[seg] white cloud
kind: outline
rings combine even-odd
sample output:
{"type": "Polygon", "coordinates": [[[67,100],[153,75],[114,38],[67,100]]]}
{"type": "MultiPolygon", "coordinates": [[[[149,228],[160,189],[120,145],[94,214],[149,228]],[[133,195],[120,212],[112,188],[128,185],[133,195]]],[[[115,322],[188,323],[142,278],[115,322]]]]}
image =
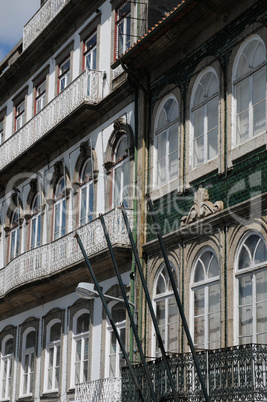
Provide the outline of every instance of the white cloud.
{"type": "Polygon", "coordinates": [[[16,43],[19,42],[23,35],[23,27],[31,18],[40,7],[40,0],[0,0],[0,60],[4,59],[3,58],[16,43]]]}

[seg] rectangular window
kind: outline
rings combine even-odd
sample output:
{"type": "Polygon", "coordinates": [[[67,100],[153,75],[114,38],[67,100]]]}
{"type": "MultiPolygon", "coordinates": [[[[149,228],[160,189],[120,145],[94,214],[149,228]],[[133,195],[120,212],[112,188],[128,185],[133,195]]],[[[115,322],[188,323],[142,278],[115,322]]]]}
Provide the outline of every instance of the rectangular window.
{"type": "Polygon", "coordinates": [[[131,36],[131,3],[125,2],[118,10],[117,8],[116,19],[116,56],[119,57],[124,53],[130,48],[131,36]]]}
{"type": "Polygon", "coordinates": [[[94,33],[84,42],[84,68],[87,69],[91,69],[96,70],[96,65],[97,45],[97,35],[98,34],[94,33]]]}
{"type": "Polygon", "coordinates": [[[66,60],[59,65],[58,85],[58,93],[60,93],[62,91],[69,85],[70,81],[70,58],[67,58],[66,60]]]}
{"type": "Polygon", "coordinates": [[[25,101],[24,99],[21,103],[16,106],[15,121],[15,131],[19,130],[25,123],[25,101]]]}
{"type": "Polygon", "coordinates": [[[36,87],[35,104],[35,114],[42,110],[45,105],[46,101],[46,81],[43,81],[41,84],[36,87]]]}

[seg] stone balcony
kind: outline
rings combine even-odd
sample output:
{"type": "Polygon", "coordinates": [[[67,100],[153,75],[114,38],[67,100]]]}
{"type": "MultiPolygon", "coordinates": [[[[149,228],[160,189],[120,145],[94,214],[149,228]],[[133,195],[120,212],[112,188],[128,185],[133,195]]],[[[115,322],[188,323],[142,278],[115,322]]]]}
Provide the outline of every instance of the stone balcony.
{"type": "Polygon", "coordinates": [[[23,51],[28,47],[56,16],[66,4],[70,0],[47,0],[44,4],[35,14],[28,23],[24,26],[23,33],[23,51]]]}
{"type": "Polygon", "coordinates": [[[16,159],[27,151],[35,144],[44,138],[48,132],[49,132],[76,111],[79,107],[85,103],[92,105],[98,104],[102,99],[102,93],[103,73],[95,70],[85,70],[67,87],[51,101],[37,114],[9,138],[0,147],[0,171],[2,170],[16,159]]]}
{"type": "MultiPolygon", "coordinates": [[[[53,275],[59,274],[69,269],[82,263],[84,259],[76,239],[74,236],[77,231],[89,258],[99,259],[102,260],[101,267],[97,269],[97,275],[101,274],[101,270],[110,269],[108,262],[103,262],[105,253],[109,254],[106,241],[100,220],[98,218],[94,220],[74,231],[48,244],[36,248],[22,254],[10,262],[0,270],[0,297],[2,298],[10,292],[33,283],[41,280],[48,279],[53,275]]],[[[130,243],[126,229],[120,209],[116,208],[103,215],[113,248],[124,249],[130,250],[130,243]]],[[[133,215],[132,210],[127,211],[131,226],[133,215]]],[[[21,292],[16,292],[18,298],[21,292]]],[[[53,284],[51,282],[49,286],[51,288],[53,284]]]]}
{"type": "MultiPolygon", "coordinates": [[[[205,383],[208,394],[211,402],[227,402],[231,401],[238,402],[267,401],[267,345],[255,344],[249,344],[214,350],[209,350],[197,352],[198,361],[205,383]]],[[[201,402],[205,401],[200,384],[198,375],[196,371],[193,358],[191,353],[181,353],[168,357],[170,370],[175,384],[179,401],[201,402]]],[[[173,399],[163,359],[159,358],[148,363],[148,368],[155,388],[155,392],[159,401],[172,401],[173,399]]],[[[122,367],[122,402],[133,401],[138,400],[138,396],[133,383],[130,372],[128,367],[122,367]]],[[[134,370],[146,400],[152,400],[150,396],[149,388],[142,365],[135,365],[134,370]]]]}
{"type": "Polygon", "coordinates": [[[94,381],[77,384],[75,388],[75,402],[88,402],[92,401],[105,402],[121,402],[121,378],[106,378],[104,379],[96,380],[94,381]]]}

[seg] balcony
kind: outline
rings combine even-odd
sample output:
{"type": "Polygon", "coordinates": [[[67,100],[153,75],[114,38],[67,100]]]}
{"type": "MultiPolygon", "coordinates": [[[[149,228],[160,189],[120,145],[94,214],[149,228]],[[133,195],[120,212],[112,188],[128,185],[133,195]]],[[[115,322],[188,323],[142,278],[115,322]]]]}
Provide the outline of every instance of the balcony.
{"type": "Polygon", "coordinates": [[[88,103],[92,105],[98,104],[102,98],[102,93],[103,73],[95,70],[86,70],[78,77],[64,90],[59,94],[19,130],[0,146],[0,170],[2,170],[15,159],[21,155],[40,140],[51,130],[76,110],[84,103],[88,103]]]}
{"type": "MultiPolygon", "coordinates": [[[[250,344],[222,349],[197,352],[198,361],[205,381],[210,400],[214,402],[245,401],[249,402],[254,401],[267,401],[267,345],[254,344],[250,344]]],[[[177,391],[179,401],[201,402],[205,400],[201,388],[198,376],[196,372],[193,359],[191,353],[186,353],[172,356],[168,358],[170,369],[177,391]]],[[[148,367],[155,387],[155,391],[159,401],[173,401],[172,395],[163,361],[161,358],[148,363],[148,367]]],[[[122,401],[138,400],[138,396],[135,390],[128,367],[122,367],[122,401]]],[[[147,400],[151,400],[149,393],[149,388],[147,383],[142,365],[136,365],[134,369],[147,400]]]]}
{"type": "Polygon", "coordinates": [[[47,0],[44,4],[24,27],[23,32],[23,51],[27,48],[55,17],[65,5],[69,0],[47,0]]]}
{"type": "MultiPolygon", "coordinates": [[[[2,297],[12,290],[29,283],[45,278],[49,278],[50,276],[64,271],[72,266],[76,265],[84,260],[76,239],[74,237],[75,231],[68,234],[53,242],[29,251],[22,254],[13,260],[5,267],[0,272],[0,297],[2,297]]],[[[89,258],[104,253],[107,249],[107,245],[100,220],[95,219],[77,230],[87,254],[89,258]]],[[[110,238],[113,247],[129,248],[130,244],[121,211],[117,208],[103,215],[110,238]]],[[[133,213],[129,209],[127,212],[131,226],[132,224],[133,213]]],[[[108,264],[103,264],[103,269],[107,268],[108,264]]]]}
{"type": "Polygon", "coordinates": [[[121,378],[107,378],[99,380],[78,384],[75,388],[75,402],[88,402],[92,401],[105,402],[117,402],[121,401],[121,378]]]}

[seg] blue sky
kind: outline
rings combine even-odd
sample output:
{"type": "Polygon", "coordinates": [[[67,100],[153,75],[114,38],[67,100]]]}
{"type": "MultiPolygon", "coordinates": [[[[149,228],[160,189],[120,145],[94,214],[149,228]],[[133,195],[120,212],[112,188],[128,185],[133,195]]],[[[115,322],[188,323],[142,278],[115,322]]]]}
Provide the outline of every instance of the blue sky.
{"type": "Polygon", "coordinates": [[[0,60],[2,60],[9,52],[13,47],[15,45],[19,42],[23,35],[23,27],[30,19],[40,7],[40,0],[0,0],[0,60]]]}

